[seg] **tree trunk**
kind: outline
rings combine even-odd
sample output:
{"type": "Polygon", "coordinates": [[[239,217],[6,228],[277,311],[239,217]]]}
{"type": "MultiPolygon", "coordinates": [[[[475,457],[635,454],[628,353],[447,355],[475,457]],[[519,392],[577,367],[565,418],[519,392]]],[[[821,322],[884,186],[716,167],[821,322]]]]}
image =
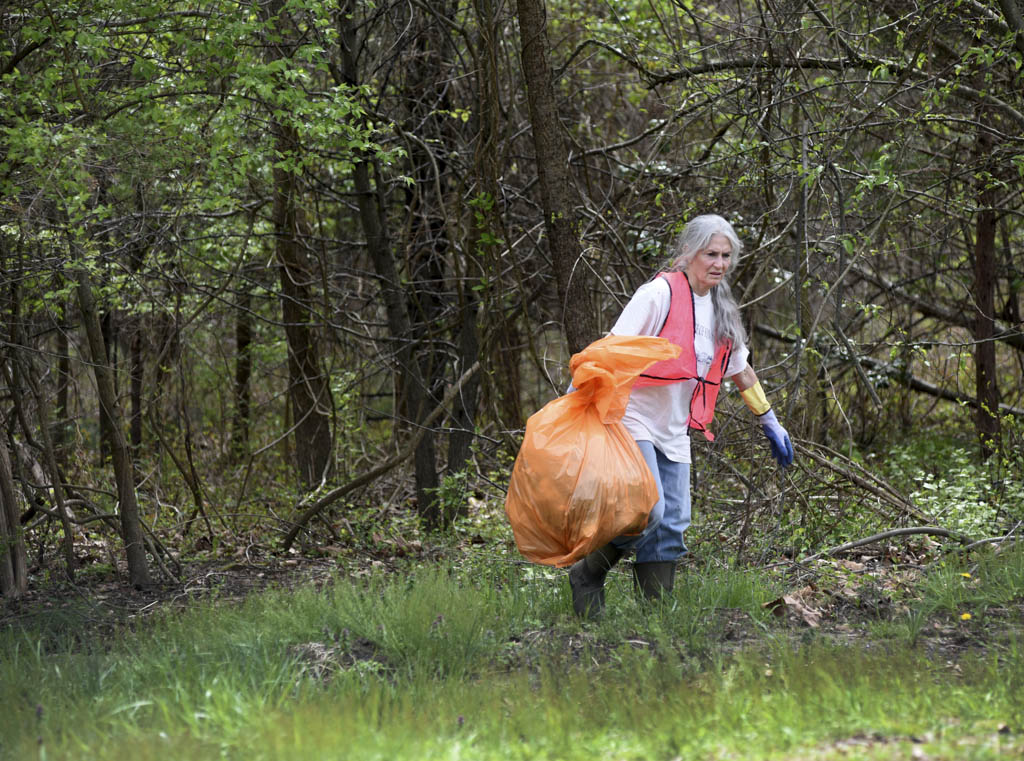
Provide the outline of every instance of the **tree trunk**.
{"type": "MultiPolygon", "coordinates": [[[[111,354],[114,340],[113,331],[113,316],[108,310],[98,316],[101,338],[104,349],[103,360],[104,366],[109,368],[111,373],[112,395],[117,396],[117,380],[116,361],[112,361],[111,354]]],[[[100,440],[99,453],[99,467],[104,467],[112,455],[110,445],[113,435],[110,429],[112,424],[107,411],[101,405],[99,415],[100,440]]]]}
{"type": "Polygon", "coordinates": [[[78,283],[77,290],[79,306],[87,336],[100,405],[100,419],[106,421],[107,448],[111,455],[117,487],[118,505],[130,583],[137,588],[148,586],[151,582],[146,557],[142,527],[135,490],[132,459],[124,434],[120,407],[115,392],[113,373],[108,361],[100,319],[88,273],[85,269],[80,269],[77,275],[78,283]]]}
{"type": "MultiPolygon", "coordinates": [[[[145,316],[138,314],[129,319],[131,337],[129,349],[129,390],[130,400],[129,423],[130,449],[134,461],[137,461],[141,453],[143,437],[143,395],[144,373],[144,333],[148,320],[145,316]]],[[[145,259],[146,247],[142,245],[133,245],[129,257],[130,269],[134,277],[138,277],[145,259]]],[[[144,207],[144,203],[140,197],[138,207],[141,214],[144,207]]]]}
{"type": "Polygon", "coordinates": [[[42,448],[52,492],[53,499],[63,530],[63,547],[65,559],[66,574],[69,580],[73,580],[76,566],[73,530],[68,509],[64,499],[64,486],[51,434],[52,428],[49,420],[48,409],[39,380],[36,376],[36,371],[31,353],[25,351],[21,356],[24,377],[32,393],[35,403],[39,425],[39,433],[42,440],[42,448]]]}
{"type": "MultiPolygon", "coordinates": [[[[312,488],[320,484],[329,474],[332,467],[331,410],[331,397],[328,379],[321,360],[315,326],[311,318],[314,310],[309,263],[298,237],[295,176],[286,170],[274,168],[275,190],[274,221],[277,238],[275,248],[280,278],[282,311],[288,347],[289,395],[294,426],[295,457],[300,481],[305,488],[312,488]]],[[[276,125],[282,154],[295,148],[293,130],[276,125]]]]}
{"type": "Polygon", "coordinates": [[[976,431],[980,442],[982,457],[987,458],[997,450],[999,441],[999,394],[996,367],[995,334],[993,318],[995,309],[994,297],[996,274],[995,237],[996,225],[995,212],[991,205],[994,199],[991,191],[983,189],[979,198],[981,207],[977,213],[974,255],[974,294],[977,309],[974,336],[975,344],[976,396],[979,403],[975,419],[976,431]]]}
{"type": "MultiPolygon", "coordinates": [[[[428,389],[416,358],[416,344],[408,339],[412,334],[411,319],[399,275],[394,253],[388,238],[380,201],[370,177],[371,159],[365,156],[356,158],[352,177],[368,252],[381,288],[390,334],[395,342],[395,362],[399,376],[395,386],[402,389],[411,421],[416,425],[428,416],[428,389]]],[[[428,527],[432,529],[439,527],[442,521],[438,510],[436,489],[438,484],[434,455],[433,436],[428,434],[421,437],[416,453],[415,486],[417,509],[428,527]]],[[[342,75],[345,85],[358,86],[358,69],[355,57],[356,42],[351,15],[355,5],[349,0],[345,0],[338,11],[341,42],[342,75]]]]}
{"type": "MultiPolygon", "coordinates": [[[[450,239],[445,196],[452,186],[447,156],[458,152],[444,114],[451,110],[448,59],[451,49],[441,19],[450,21],[453,13],[449,0],[435,0],[428,12],[417,12],[408,32],[412,43],[408,48],[405,85],[410,95],[406,131],[417,136],[409,143],[410,173],[416,180],[407,190],[409,243],[401,248],[408,252],[405,266],[409,275],[408,306],[420,375],[426,385],[426,407],[411,416],[418,421],[442,396],[448,356],[437,330],[446,316],[445,272],[449,255],[450,239]]],[[[442,507],[432,495],[438,486],[436,438],[428,432],[417,449],[414,459],[417,487],[417,504],[429,525],[444,525],[450,518],[437,512],[442,507]]],[[[458,332],[459,324],[454,320],[453,332],[458,332]]]]}
{"type": "Polygon", "coordinates": [[[15,599],[21,597],[27,590],[27,555],[19,520],[17,503],[10,458],[6,442],[0,442],[0,593],[4,598],[15,599]]]}
{"type": "MultiPolygon", "coordinates": [[[[21,528],[12,465],[8,448],[7,436],[0,437],[0,595],[11,599],[21,597],[27,589],[27,555],[21,528]]],[[[7,332],[4,349],[0,357],[0,377],[8,384],[3,396],[11,396],[14,406],[13,414],[23,417],[23,409],[19,409],[20,402],[15,378],[17,371],[15,351],[18,345],[17,326],[22,324],[22,317],[19,313],[18,300],[18,285],[23,279],[14,271],[21,259],[7,250],[8,235],[0,234],[0,271],[4,276],[3,288],[0,292],[0,311],[3,315],[7,332]]]]}
{"type": "Polygon", "coordinates": [[[1021,9],[1020,0],[997,0],[1010,30],[1014,35],[1014,42],[1015,46],[1020,53],[1024,56],[1024,14],[1021,9]]]}
{"type": "MultiPolygon", "coordinates": [[[[1004,218],[999,227],[1001,241],[1000,250],[1004,256],[1002,264],[1007,290],[1006,299],[1000,313],[1002,320],[1013,325],[1018,325],[1022,323],[1020,300],[1020,295],[1024,281],[1024,270],[1016,260],[1012,246],[1012,238],[1009,225],[1004,218]]],[[[995,327],[999,331],[999,326],[996,322],[995,327]]]]}
{"type": "MultiPolygon", "coordinates": [[[[472,237],[464,247],[474,255],[469,262],[477,267],[479,274],[501,271],[503,254],[507,251],[501,210],[498,205],[503,196],[498,183],[504,169],[502,158],[508,144],[502,134],[501,64],[503,24],[500,3],[495,0],[473,0],[479,35],[475,118],[477,139],[474,155],[474,170],[478,193],[472,201],[475,223],[472,227],[472,237]]],[[[522,344],[515,315],[506,307],[504,286],[490,284],[486,278],[472,276],[467,272],[465,296],[472,299],[479,293],[482,303],[471,309],[483,308],[488,315],[482,338],[478,333],[476,342],[483,342],[487,356],[482,362],[491,366],[502,380],[494,407],[503,426],[512,430],[523,426],[521,363],[522,344]],[[486,286],[479,291],[473,290],[476,283],[486,286]]],[[[481,383],[473,378],[471,391],[477,396],[481,383]]],[[[469,366],[473,360],[462,359],[462,366],[469,366]]]]}
{"type": "Polygon", "coordinates": [[[589,278],[587,266],[581,263],[582,253],[578,235],[578,222],[571,203],[567,152],[563,138],[563,129],[558,115],[551,72],[548,61],[548,45],[546,33],[546,11],[542,0],[516,0],[521,42],[521,56],[534,143],[544,222],[556,283],[563,325],[570,352],[578,352],[597,337],[596,317],[592,309],[588,285],[589,278]]]}
{"type": "Polygon", "coordinates": [[[252,371],[252,339],[251,290],[244,284],[239,308],[235,310],[235,360],[234,393],[235,407],[232,422],[232,431],[231,445],[235,456],[244,456],[248,450],[251,391],[250,383],[252,371]]]}
{"type": "MultiPolygon", "coordinates": [[[[69,422],[70,418],[68,403],[71,371],[67,322],[66,317],[57,328],[57,381],[55,418],[53,426],[53,442],[55,458],[59,466],[63,468],[66,464],[69,422]]],[[[70,303],[65,303],[64,308],[65,315],[70,308],[70,303]]]]}
{"type": "MultiPolygon", "coordinates": [[[[300,191],[297,173],[285,165],[288,159],[299,155],[301,149],[296,129],[272,116],[271,127],[280,161],[273,168],[274,197],[273,216],[275,231],[275,254],[279,270],[282,311],[288,349],[289,381],[289,398],[294,425],[295,459],[300,483],[305,489],[315,488],[328,477],[333,467],[333,445],[331,428],[332,404],[329,379],[321,358],[315,319],[316,311],[311,283],[315,280],[300,236],[305,227],[299,197],[300,191]]],[[[277,60],[291,57],[295,45],[289,38],[292,34],[282,0],[272,0],[267,10],[285,41],[278,41],[268,46],[268,59],[277,60]]]]}
{"type": "Polygon", "coordinates": [[[130,351],[130,446],[133,458],[138,458],[142,445],[142,433],[143,375],[144,377],[142,322],[141,318],[135,318],[130,351]]]}

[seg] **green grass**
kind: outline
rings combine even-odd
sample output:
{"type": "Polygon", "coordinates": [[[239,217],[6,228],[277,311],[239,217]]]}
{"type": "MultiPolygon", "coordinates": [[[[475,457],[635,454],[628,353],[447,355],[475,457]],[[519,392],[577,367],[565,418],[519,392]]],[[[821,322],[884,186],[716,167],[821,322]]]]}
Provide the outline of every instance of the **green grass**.
{"type": "Polygon", "coordinates": [[[876,636],[896,639],[910,645],[916,645],[929,626],[961,625],[965,637],[977,636],[1004,647],[1004,640],[1015,637],[1024,623],[1024,555],[1024,544],[1010,545],[1000,554],[985,549],[971,565],[955,554],[924,569],[914,597],[903,614],[894,618],[874,622],[871,628],[876,636]]]}
{"type": "Polygon", "coordinates": [[[922,604],[933,609],[959,613],[968,612],[973,608],[983,608],[1003,605],[1024,597],[1024,552],[1019,548],[1012,548],[1000,554],[986,553],[972,566],[954,556],[939,564],[925,576],[922,585],[922,604]]]}
{"type": "MultiPolygon", "coordinates": [[[[581,625],[571,617],[564,580],[559,573],[505,563],[456,573],[435,567],[357,583],[340,579],[328,590],[303,589],[256,594],[239,605],[205,601],[183,611],[163,613],[112,635],[74,625],[75,612],[0,633],[0,758],[21,759],[489,759],[906,758],[912,745],[939,758],[994,758],[1024,745],[1024,655],[1013,642],[947,663],[897,640],[840,647],[818,636],[798,646],[763,612],[760,604],[779,593],[773,581],[754,573],[710,569],[680,576],[675,596],[660,606],[642,607],[633,596],[628,575],[617,572],[609,585],[609,613],[601,623],[581,625]],[[730,611],[747,618],[758,640],[737,653],[722,649],[721,615],[730,611]]],[[[986,561],[971,578],[988,580],[966,588],[975,607],[993,601],[976,590],[989,589],[1004,603],[1021,598],[1024,564],[1015,553],[986,561]]],[[[953,568],[928,580],[920,604],[959,610],[965,599],[950,597],[969,580],[953,568]]]]}

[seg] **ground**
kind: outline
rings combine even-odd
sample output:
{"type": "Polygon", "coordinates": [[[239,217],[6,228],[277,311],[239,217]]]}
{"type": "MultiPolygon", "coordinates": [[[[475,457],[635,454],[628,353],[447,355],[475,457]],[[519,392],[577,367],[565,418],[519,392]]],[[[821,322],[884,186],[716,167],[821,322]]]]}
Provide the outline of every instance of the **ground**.
{"type": "MultiPolygon", "coordinates": [[[[765,603],[772,635],[784,634],[799,641],[817,638],[844,644],[871,646],[896,637],[924,649],[931,659],[954,668],[964,653],[1004,648],[1024,634],[1024,600],[1019,595],[1011,603],[978,608],[965,601],[963,609],[923,604],[921,584],[939,562],[931,549],[876,548],[851,558],[819,560],[811,568],[781,560],[770,569],[781,581],[782,595],[765,603]]],[[[187,607],[195,601],[212,597],[229,605],[263,589],[332,584],[339,576],[357,578],[375,571],[400,572],[412,562],[451,562],[459,548],[384,542],[367,551],[314,558],[293,552],[282,556],[253,545],[223,557],[183,564],[177,582],[166,577],[146,590],[135,590],[124,582],[125,574],[107,565],[83,568],[71,584],[56,573],[35,581],[26,596],[0,607],[0,629],[16,622],[65,621],[79,631],[133,628],[155,612],[187,607]]],[[[518,633],[509,645],[507,666],[525,665],[540,653],[556,650],[570,654],[602,649],[595,630],[563,620],[518,633]]],[[[755,644],[767,633],[763,617],[759,622],[745,609],[718,607],[711,610],[713,639],[707,648],[729,654],[755,644]]],[[[317,661],[373,658],[373,647],[368,642],[350,645],[359,652],[341,653],[335,643],[312,644],[302,658],[317,661]]],[[[966,588],[981,582],[967,570],[957,574],[966,588]]],[[[698,573],[699,558],[690,558],[679,574],[698,573]]],[[[630,636],[629,643],[638,648],[654,646],[642,636],[630,636]]],[[[464,544],[477,544],[480,538],[472,536],[464,544]]]]}

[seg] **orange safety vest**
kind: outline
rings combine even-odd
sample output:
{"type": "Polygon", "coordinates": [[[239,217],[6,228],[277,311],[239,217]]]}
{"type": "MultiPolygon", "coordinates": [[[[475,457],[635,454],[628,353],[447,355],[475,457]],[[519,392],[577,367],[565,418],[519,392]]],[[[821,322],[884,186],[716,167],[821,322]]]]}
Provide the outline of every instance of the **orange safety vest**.
{"type": "Polygon", "coordinates": [[[698,376],[694,343],[695,325],[693,295],[686,273],[675,271],[658,273],[669,283],[671,294],[669,313],[657,336],[667,339],[680,347],[682,351],[678,357],[658,362],[647,369],[636,381],[635,387],[667,385],[687,380],[697,380],[697,386],[691,399],[689,414],[689,428],[703,432],[708,441],[714,441],[714,436],[707,427],[713,419],[716,400],[733,349],[732,340],[727,340],[717,346],[714,358],[706,376],[698,376]]]}

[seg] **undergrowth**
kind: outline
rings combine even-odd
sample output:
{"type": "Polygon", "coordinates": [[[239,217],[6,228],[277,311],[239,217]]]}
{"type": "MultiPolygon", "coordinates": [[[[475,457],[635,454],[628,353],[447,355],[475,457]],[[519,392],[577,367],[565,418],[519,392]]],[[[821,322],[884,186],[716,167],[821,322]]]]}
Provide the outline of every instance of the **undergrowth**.
{"type": "MultiPolygon", "coordinates": [[[[910,625],[851,645],[806,626],[795,630],[765,607],[787,589],[784,578],[713,566],[683,571],[673,596],[656,606],[636,600],[627,572],[611,575],[607,616],[595,625],[573,619],[562,573],[513,563],[490,563],[482,554],[460,566],[430,565],[362,580],[339,577],[328,587],[265,591],[233,604],[211,599],[154,615],[110,634],[75,626],[75,611],[0,633],[0,757],[13,759],[216,758],[274,759],[365,758],[582,759],[726,757],[756,758],[846,757],[851,741],[870,758],[906,756],[911,745],[939,757],[992,758],[1024,747],[1024,654],[1013,635],[959,653],[955,660],[936,657],[915,645],[910,625]],[[731,643],[727,628],[742,621],[743,637],[731,643]]],[[[969,565],[954,557],[927,575],[896,617],[940,613],[955,622],[964,611],[1017,610],[1010,620],[1019,630],[1024,589],[1024,550],[1008,549],[969,565]]]]}

